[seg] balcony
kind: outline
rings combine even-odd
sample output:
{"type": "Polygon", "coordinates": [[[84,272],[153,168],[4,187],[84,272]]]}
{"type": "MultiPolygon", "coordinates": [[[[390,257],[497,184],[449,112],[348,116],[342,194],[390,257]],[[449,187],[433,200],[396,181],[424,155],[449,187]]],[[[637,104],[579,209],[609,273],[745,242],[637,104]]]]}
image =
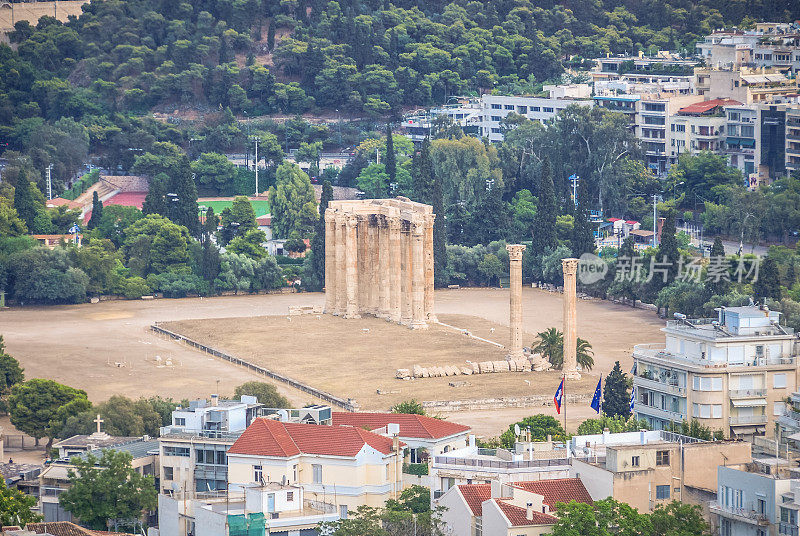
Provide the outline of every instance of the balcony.
{"type": "Polygon", "coordinates": [[[678,386],[679,385],[659,381],[641,376],[635,376],[634,379],[636,385],[651,390],[675,395],[686,396],[686,388],[678,386]]]}
{"type": "Polygon", "coordinates": [[[729,397],[733,399],[762,398],[766,396],[767,389],[733,389],[729,391],[729,397]]]}
{"type": "Polygon", "coordinates": [[[792,536],[798,536],[798,526],[789,524],[790,523],[779,522],[779,534],[783,535],[792,536]]]}
{"type": "Polygon", "coordinates": [[[677,411],[664,410],[664,409],[644,405],[637,400],[635,407],[635,412],[639,414],[644,414],[663,420],[673,422],[681,422],[687,419],[686,415],[677,411]]]}
{"type": "Polygon", "coordinates": [[[751,425],[763,425],[767,423],[767,415],[751,415],[747,416],[732,416],[728,419],[731,426],[751,425]]]}
{"type": "Polygon", "coordinates": [[[770,523],[766,515],[758,513],[754,510],[750,510],[741,508],[734,508],[721,505],[715,501],[709,502],[709,511],[722,517],[723,517],[750,524],[762,526],[768,526],[770,523]]]}
{"type": "MultiPolygon", "coordinates": [[[[692,358],[667,351],[664,344],[656,343],[652,344],[634,345],[634,357],[671,367],[681,364],[685,364],[710,369],[722,369],[728,367],[757,367],[787,365],[793,365],[795,361],[795,356],[781,356],[773,357],[768,354],[763,357],[758,357],[744,363],[730,363],[723,361],[713,361],[708,359],[692,358]]],[[[673,327],[668,320],[667,324],[668,328],[673,327]]],[[[714,336],[713,331],[709,331],[709,336],[714,336]]]]}

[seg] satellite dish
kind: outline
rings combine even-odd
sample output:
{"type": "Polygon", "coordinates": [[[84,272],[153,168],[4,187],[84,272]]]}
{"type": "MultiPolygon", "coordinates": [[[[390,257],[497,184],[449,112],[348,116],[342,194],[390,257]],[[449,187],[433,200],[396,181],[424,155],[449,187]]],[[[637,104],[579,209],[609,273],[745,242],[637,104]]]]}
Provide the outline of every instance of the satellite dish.
{"type": "Polygon", "coordinates": [[[520,428],[518,424],[515,424],[514,427],[515,435],[518,436],[522,433],[521,432],[520,428]]]}

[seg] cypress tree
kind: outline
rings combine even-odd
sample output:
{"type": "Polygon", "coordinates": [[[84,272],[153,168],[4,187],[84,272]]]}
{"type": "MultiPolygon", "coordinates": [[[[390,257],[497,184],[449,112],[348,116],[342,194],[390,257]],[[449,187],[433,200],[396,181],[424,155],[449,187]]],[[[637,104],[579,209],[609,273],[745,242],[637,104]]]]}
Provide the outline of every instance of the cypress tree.
{"type": "Polygon", "coordinates": [[[323,183],[321,198],[319,206],[319,218],[315,227],[315,233],[311,244],[313,265],[312,290],[322,290],[325,284],[325,221],[324,216],[329,203],[333,198],[333,190],[330,182],[326,180],[323,183]]]}
{"type": "MultiPolygon", "coordinates": [[[[669,263],[668,270],[667,284],[673,281],[677,275],[679,259],[680,254],[678,250],[678,245],[676,236],[675,213],[673,209],[666,212],[664,224],[662,226],[661,239],[658,250],[660,261],[665,263],[669,263]]],[[[655,275],[653,281],[657,279],[661,287],[665,286],[662,275],[655,275]]]]}
{"type": "Polygon", "coordinates": [[[724,247],[721,238],[717,236],[714,241],[710,253],[710,257],[725,257],[724,247]]]}
{"type": "Polygon", "coordinates": [[[267,37],[267,47],[270,52],[274,49],[275,43],[275,24],[274,20],[270,20],[267,37]]]}
{"type": "Polygon", "coordinates": [[[574,222],[571,240],[573,257],[579,258],[583,253],[590,252],[594,252],[595,246],[594,235],[592,231],[592,226],[589,220],[588,199],[588,188],[585,180],[581,180],[579,185],[577,205],[574,212],[574,222]]]}
{"type": "Polygon", "coordinates": [[[209,283],[212,289],[214,286],[214,281],[219,274],[220,268],[220,256],[218,247],[210,240],[206,240],[203,245],[201,264],[201,272],[203,279],[209,283]]]}
{"type": "Polygon", "coordinates": [[[413,182],[414,200],[423,203],[430,203],[432,195],[434,173],[430,155],[431,142],[427,136],[423,141],[420,147],[419,153],[415,155],[415,160],[413,164],[412,171],[414,174],[412,178],[413,182]]]}
{"type": "Polygon", "coordinates": [[[28,179],[26,171],[20,169],[20,172],[15,189],[14,198],[14,206],[20,219],[25,222],[29,231],[33,233],[37,227],[35,220],[38,212],[36,201],[32,189],[32,185],[28,179]]]}
{"type": "Polygon", "coordinates": [[[753,284],[753,293],[755,298],[761,300],[768,298],[780,300],[781,296],[781,290],[779,274],[777,264],[773,258],[768,256],[762,260],[758,273],[758,277],[753,284]]]}
{"type": "Polygon", "coordinates": [[[148,192],[143,203],[142,211],[145,215],[150,214],[158,214],[166,217],[166,201],[165,197],[167,192],[166,187],[167,175],[163,173],[159,173],[152,178],[149,183],[148,192]]]}
{"type": "Polygon", "coordinates": [[[184,165],[179,166],[181,171],[171,178],[169,192],[176,194],[177,201],[171,201],[175,206],[173,212],[175,222],[188,228],[190,232],[193,236],[199,236],[200,229],[198,216],[197,191],[193,176],[189,171],[188,159],[184,156],[182,159],[184,165]]]}
{"type": "Polygon", "coordinates": [[[538,195],[538,203],[533,225],[531,253],[535,256],[542,256],[547,250],[552,250],[558,245],[556,231],[557,205],[552,177],[550,171],[550,163],[546,157],[542,163],[539,183],[537,191],[538,195]]]}
{"type": "Polygon", "coordinates": [[[216,232],[219,223],[219,219],[216,215],[212,207],[208,207],[206,211],[205,221],[202,227],[202,231],[201,240],[204,242],[208,241],[211,236],[216,232]]]}
{"type": "MultiPolygon", "coordinates": [[[[708,299],[714,295],[725,295],[729,289],[730,282],[717,273],[712,273],[707,275],[704,285],[708,299]]],[[[717,268],[724,265],[725,261],[725,256],[724,247],[721,239],[718,235],[714,241],[713,245],[710,252],[710,262],[717,268]]]]}
{"type": "Polygon", "coordinates": [[[436,216],[434,221],[433,238],[434,268],[434,284],[438,287],[445,287],[449,282],[449,276],[447,268],[447,253],[446,249],[447,237],[447,230],[445,216],[443,182],[441,178],[437,178],[431,169],[433,183],[432,202],[433,211],[436,216]]]}
{"type": "Polygon", "coordinates": [[[92,214],[88,223],[88,229],[94,229],[98,225],[102,216],[103,208],[103,204],[99,199],[97,191],[93,191],[92,210],[92,214]]]}
{"type": "Polygon", "coordinates": [[[603,399],[602,410],[605,415],[609,417],[615,417],[620,416],[626,419],[630,416],[630,393],[626,374],[622,372],[619,361],[616,361],[612,370],[606,378],[603,390],[603,399]]]}
{"type": "Polygon", "coordinates": [[[396,183],[396,175],[397,171],[396,164],[396,156],[394,150],[391,124],[387,121],[386,128],[386,152],[385,169],[386,173],[389,177],[389,184],[393,184],[396,183]]]}

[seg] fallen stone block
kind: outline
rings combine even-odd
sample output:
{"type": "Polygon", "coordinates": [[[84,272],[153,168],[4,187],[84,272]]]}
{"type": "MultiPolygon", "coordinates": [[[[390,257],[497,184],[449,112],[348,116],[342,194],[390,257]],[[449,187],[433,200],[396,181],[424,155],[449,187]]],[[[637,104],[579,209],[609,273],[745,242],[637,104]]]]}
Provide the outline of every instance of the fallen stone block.
{"type": "Polygon", "coordinates": [[[461,373],[464,375],[472,375],[473,373],[473,369],[468,367],[461,367],[461,373]]]}
{"type": "Polygon", "coordinates": [[[448,368],[452,376],[456,376],[461,374],[459,373],[461,373],[459,368],[453,365],[449,365],[448,368]]]}
{"type": "Polygon", "coordinates": [[[509,371],[514,372],[518,371],[517,370],[517,364],[515,361],[511,360],[508,361],[509,371]]]}
{"type": "Polygon", "coordinates": [[[509,370],[509,366],[507,361],[496,361],[493,363],[495,372],[508,372],[509,370]]]}
{"type": "Polygon", "coordinates": [[[473,371],[473,373],[478,374],[481,372],[479,368],[479,364],[476,362],[471,362],[470,365],[473,371]]]}
{"type": "Polygon", "coordinates": [[[412,372],[408,369],[397,369],[396,374],[396,378],[399,379],[403,379],[410,376],[412,372]]]}
{"type": "Polygon", "coordinates": [[[423,367],[422,367],[418,365],[414,365],[413,368],[413,375],[415,378],[419,378],[423,377],[423,367]]]}
{"type": "Polygon", "coordinates": [[[430,372],[428,368],[424,368],[423,366],[422,371],[422,377],[425,378],[429,378],[430,376],[430,372]]]}
{"type": "Polygon", "coordinates": [[[480,373],[490,373],[494,372],[494,369],[492,363],[487,361],[488,362],[483,362],[479,363],[479,367],[480,373]]]}

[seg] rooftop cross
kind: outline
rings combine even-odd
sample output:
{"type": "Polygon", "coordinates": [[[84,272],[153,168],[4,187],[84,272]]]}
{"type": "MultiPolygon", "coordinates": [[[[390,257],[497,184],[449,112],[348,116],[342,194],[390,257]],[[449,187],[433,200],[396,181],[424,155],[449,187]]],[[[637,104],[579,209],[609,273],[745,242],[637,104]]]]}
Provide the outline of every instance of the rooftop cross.
{"type": "Polygon", "coordinates": [[[97,414],[97,416],[95,420],[93,420],[97,425],[97,432],[98,434],[101,433],[101,424],[105,422],[104,421],[103,418],[102,420],[100,414],[97,414]]]}

